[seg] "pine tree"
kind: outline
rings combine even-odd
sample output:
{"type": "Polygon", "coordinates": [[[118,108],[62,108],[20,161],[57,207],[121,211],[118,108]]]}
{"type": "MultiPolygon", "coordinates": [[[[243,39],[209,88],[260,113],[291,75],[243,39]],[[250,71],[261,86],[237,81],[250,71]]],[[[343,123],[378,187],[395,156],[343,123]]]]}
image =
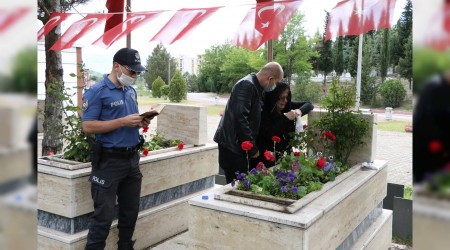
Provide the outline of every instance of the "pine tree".
{"type": "Polygon", "coordinates": [[[179,70],[176,70],[176,72],[169,85],[169,92],[168,96],[170,101],[179,103],[181,100],[186,99],[187,95],[187,89],[186,82],[179,70]]]}
{"type": "Polygon", "coordinates": [[[322,71],[323,71],[324,77],[324,85],[326,82],[326,75],[332,71],[333,69],[332,56],[332,52],[331,47],[332,43],[331,40],[325,41],[324,42],[327,28],[327,26],[329,19],[329,12],[326,12],[326,16],[324,32],[322,36],[322,45],[319,50],[320,57],[318,59],[318,69],[322,71]]]}
{"type": "Polygon", "coordinates": [[[408,79],[409,83],[409,88],[411,91],[412,87],[412,34],[410,34],[407,42],[404,47],[405,55],[405,57],[400,59],[398,67],[399,71],[399,74],[403,77],[408,79]]]}
{"type": "Polygon", "coordinates": [[[386,78],[389,59],[389,53],[388,55],[389,49],[389,29],[384,29],[383,32],[382,45],[381,49],[380,66],[380,71],[381,81],[384,82],[386,78]]]}

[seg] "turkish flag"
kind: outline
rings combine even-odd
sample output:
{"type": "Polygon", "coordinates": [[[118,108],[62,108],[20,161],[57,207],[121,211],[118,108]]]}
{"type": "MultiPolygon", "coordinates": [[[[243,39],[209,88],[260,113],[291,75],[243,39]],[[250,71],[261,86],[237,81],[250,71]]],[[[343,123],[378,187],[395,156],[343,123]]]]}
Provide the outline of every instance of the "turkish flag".
{"type": "Polygon", "coordinates": [[[122,37],[128,34],[132,31],[142,26],[157,17],[161,12],[149,12],[140,14],[136,13],[129,14],[127,19],[120,25],[118,25],[111,29],[106,32],[93,43],[94,44],[104,48],[108,48],[116,41],[122,37]]]}
{"type": "Polygon", "coordinates": [[[38,35],[37,39],[38,41],[40,40],[54,28],[68,18],[68,17],[73,14],[64,13],[55,12],[51,13],[50,17],[46,24],[38,31],[38,35]]]}
{"type": "Polygon", "coordinates": [[[221,7],[211,7],[213,8],[193,9],[181,9],[177,11],[174,15],[161,29],[150,41],[159,41],[166,44],[171,44],[176,41],[185,37],[199,24],[205,20],[218,10],[221,7]]]}
{"type": "Polygon", "coordinates": [[[251,8],[241,23],[239,28],[233,40],[233,44],[252,50],[256,50],[267,41],[272,39],[273,40],[277,39],[293,15],[300,5],[302,1],[283,1],[275,2],[269,1],[267,2],[257,3],[256,8],[251,8]]]}
{"type": "Polygon", "coordinates": [[[336,5],[331,11],[328,22],[325,41],[334,37],[363,34],[371,30],[383,28],[389,28],[391,27],[395,4],[395,0],[343,0],[336,5]]]}
{"type": "Polygon", "coordinates": [[[444,4],[444,28],[445,32],[450,33],[450,0],[446,0],[444,4]]]}
{"type": "Polygon", "coordinates": [[[3,32],[18,20],[25,15],[25,13],[29,11],[29,8],[27,7],[21,7],[10,11],[4,10],[0,10],[0,32],[3,32]]]}
{"type": "Polygon", "coordinates": [[[115,13],[119,12],[119,14],[114,14],[113,17],[109,18],[106,23],[105,26],[104,32],[106,32],[111,29],[123,22],[124,2],[126,0],[107,0],[106,5],[105,5],[108,10],[108,13],[115,13]]]}
{"type": "Polygon", "coordinates": [[[438,51],[444,51],[450,48],[450,0],[445,0],[442,4],[442,6],[438,9],[437,13],[434,13],[433,18],[429,20],[428,29],[422,37],[424,37],[418,42],[427,47],[432,48],[438,51]],[[435,25],[439,23],[442,25],[435,25]]]}
{"type": "Polygon", "coordinates": [[[89,14],[82,19],[73,23],[61,37],[55,43],[50,49],[58,51],[69,48],[79,39],[87,33],[96,27],[100,25],[114,14],[89,14]]]}
{"type": "Polygon", "coordinates": [[[247,13],[240,25],[233,39],[232,44],[251,50],[255,50],[259,48],[264,42],[262,42],[262,34],[255,29],[255,8],[251,8],[247,13]]]}

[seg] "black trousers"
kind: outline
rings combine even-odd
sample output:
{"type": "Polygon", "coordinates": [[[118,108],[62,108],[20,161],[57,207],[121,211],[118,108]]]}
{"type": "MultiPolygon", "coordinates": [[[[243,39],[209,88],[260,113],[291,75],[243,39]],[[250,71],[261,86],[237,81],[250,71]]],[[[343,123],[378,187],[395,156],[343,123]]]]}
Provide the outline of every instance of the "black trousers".
{"type": "Polygon", "coordinates": [[[246,156],[244,151],[243,150],[243,154],[236,154],[224,147],[220,145],[218,146],[219,160],[219,166],[224,170],[227,184],[232,182],[236,177],[236,172],[242,173],[242,172],[246,173],[247,172],[248,164],[246,156]]]}
{"type": "Polygon", "coordinates": [[[91,185],[91,193],[94,204],[94,212],[91,218],[87,240],[86,249],[104,249],[106,240],[108,236],[112,222],[116,216],[116,210],[115,205],[117,196],[118,208],[118,215],[117,213],[119,234],[118,249],[133,249],[133,245],[132,238],[134,231],[139,210],[140,195],[142,176],[139,167],[140,155],[136,152],[127,157],[119,154],[103,153],[97,165],[93,163],[92,172],[90,179],[91,185]]]}

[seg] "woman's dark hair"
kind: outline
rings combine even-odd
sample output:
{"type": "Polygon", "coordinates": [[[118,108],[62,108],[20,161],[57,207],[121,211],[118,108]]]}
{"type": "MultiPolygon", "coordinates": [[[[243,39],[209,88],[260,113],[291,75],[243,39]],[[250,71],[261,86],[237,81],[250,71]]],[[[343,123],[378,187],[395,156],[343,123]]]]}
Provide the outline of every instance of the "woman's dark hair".
{"type": "Polygon", "coordinates": [[[276,108],[276,102],[278,101],[282,94],[285,90],[289,90],[288,92],[288,96],[287,103],[283,111],[291,110],[291,94],[290,87],[287,83],[283,82],[278,84],[274,90],[266,93],[264,100],[264,105],[266,110],[270,112],[273,112],[276,108]]]}

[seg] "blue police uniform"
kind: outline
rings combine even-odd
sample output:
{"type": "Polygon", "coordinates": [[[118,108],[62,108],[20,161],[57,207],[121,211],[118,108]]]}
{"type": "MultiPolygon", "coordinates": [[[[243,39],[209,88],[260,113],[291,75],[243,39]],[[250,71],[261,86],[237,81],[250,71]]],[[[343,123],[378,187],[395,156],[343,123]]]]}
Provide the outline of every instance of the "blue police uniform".
{"type": "MultiPolygon", "coordinates": [[[[96,144],[92,157],[92,172],[90,177],[92,198],[94,202],[94,213],[92,214],[87,241],[86,249],[104,249],[106,240],[113,220],[118,217],[119,240],[117,249],[133,249],[132,238],[139,210],[140,194],[142,175],[139,168],[139,155],[137,146],[140,140],[139,133],[139,127],[122,127],[104,134],[96,134],[96,144]],[[117,195],[119,211],[116,215],[115,205],[117,195]]],[[[83,96],[83,121],[107,121],[123,117],[138,112],[137,98],[136,91],[131,86],[118,87],[105,76],[102,81],[98,82],[85,92],[83,96]]]]}
{"type": "MultiPolygon", "coordinates": [[[[129,86],[125,86],[124,89],[118,87],[105,76],[103,80],[97,83],[85,92],[83,99],[83,121],[97,120],[106,121],[123,117],[135,113],[139,113],[138,109],[135,89],[129,86]]],[[[140,141],[138,128],[123,127],[105,134],[97,134],[96,137],[97,141],[101,142],[105,148],[122,147],[135,147],[140,141]]]]}

